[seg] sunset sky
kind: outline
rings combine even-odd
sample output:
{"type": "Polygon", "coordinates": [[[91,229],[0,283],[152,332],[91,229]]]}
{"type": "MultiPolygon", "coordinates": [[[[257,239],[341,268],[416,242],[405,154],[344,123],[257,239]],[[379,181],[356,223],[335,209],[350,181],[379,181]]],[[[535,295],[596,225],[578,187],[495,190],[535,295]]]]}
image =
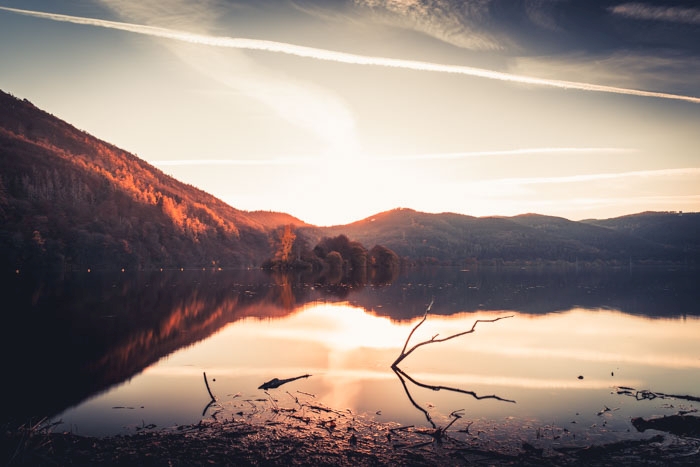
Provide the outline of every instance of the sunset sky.
{"type": "Polygon", "coordinates": [[[388,209],[403,207],[429,212],[456,212],[475,216],[541,213],[572,219],[605,218],[651,210],[700,211],[700,5],[697,1],[509,0],[200,0],[0,0],[0,89],[30,102],[79,128],[135,154],[174,177],[198,187],[240,209],[284,211],[316,225],[345,224],[388,209]]]}

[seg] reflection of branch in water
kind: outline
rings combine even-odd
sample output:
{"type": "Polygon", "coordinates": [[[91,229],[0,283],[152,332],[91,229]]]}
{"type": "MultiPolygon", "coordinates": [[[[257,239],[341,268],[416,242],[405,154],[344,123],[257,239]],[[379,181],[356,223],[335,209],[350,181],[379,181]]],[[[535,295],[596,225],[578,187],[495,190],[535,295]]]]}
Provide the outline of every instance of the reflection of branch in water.
{"type": "Polygon", "coordinates": [[[438,428],[432,419],[428,411],[414,400],[406,383],[406,379],[417,386],[436,391],[444,390],[469,395],[478,400],[489,399],[493,399],[505,402],[515,403],[514,400],[506,399],[496,395],[479,396],[473,391],[465,390],[460,388],[438,385],[431,385],[419,382],[410,376],[398,367],[398,364],[404,360],[410,354],[420,347],[429,344],[447,341],[474,332],[478,323],[485,322],[495,322],[499,320],[512,317],[512,315],[500,317],[488,320],[480,319],[475,321],[469,330],[453,334],[447,337],[438,339],[438,334],[434,335],[431,339],[420,342],[407,350],[411,338],[415,332],[426,320],[429,312],[433,304],[432,300],[427,308],[423,317],[413,328],[409,334],[402,349],[400,354],[392,364],[391,367],[399,379],[411,404],[424,414],[427,420],[435,430],[434,437],[438,441],[444,433],[455,421],[462,417],[455,411],[451,413],[453,420],[444,428],[438,428]]]}
{"type": "Polygon", "coordinates": [[[427,420],[432,426],[433,428],[437,428],[437,427],[430,416],[428,411],[417,403],[413,398],[409,390],[403,377],[402,376],[403,372],[399,368],[394,366],[392,368],[399,379],[409,400],[419,411],[423,412],[427,420]]]}
{"type": "MultiPolygon", "coordinates": [[[[400,381],[410,402],[419,410],[424,413],[428,422],[435,428],[437,428],[427,410],[418,404],[413,398],[406,384],[405,379],[420,387],[437,391],[444,390],[469,395],[478,400],[489,399],[493,399],[505,402],[515,403],[515,400],[506,399],[496,395],[492,395],[480,396],[473,391],[466,390],[447,386],[437,385],[431,385],[419,382],[397,367],[391,367],[400,381]]],[[[454,423],[454,419],[450,424],[454,423]]]]}
{"type": "Polygon", "coordinates": [[[683,395],[669,394],[658,392],[654,392],[647,390],[637,390],[631,387],[619,386],[617,389],[617,394],[632,396],[639,400],[649,400],[657,398],[667,398],[684,399],[684,400],[700,402],[700,397],[688,395],[683,395]]]}
{"type": "MultiPolygon", "coordinates": [[[[209,408],[213,405],[218,403],[217,399],[216,398],[211,391],[206,374],[206,372],[203,372],[204,381],[206,386],[206,388],[211,399],[209,403],[207,404],[203,410],[202,415],[203,416],[204,416],[209,408]]],[[[216,418],[216,414],[211,415],[215,418],[216,418]]]]}

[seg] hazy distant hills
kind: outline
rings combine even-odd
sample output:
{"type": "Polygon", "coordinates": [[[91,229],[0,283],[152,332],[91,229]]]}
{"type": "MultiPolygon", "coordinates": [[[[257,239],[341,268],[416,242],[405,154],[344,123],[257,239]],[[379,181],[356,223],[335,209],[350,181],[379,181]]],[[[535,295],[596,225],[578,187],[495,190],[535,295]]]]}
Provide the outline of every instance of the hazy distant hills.
{"type": "Polygon", "coordinates": [[[463,264],[477,261],[504,262],[561,261],[610,262],[649,261],[696,262],[700,256],[700,214],[648,213],[600,221],[575,222],[562,218],[533,214],[527,214],[511,217],[473,217],[450,213],[432,214],[417,212],[410,209],[396,209],[344,226],[333,227],[326,230],[326,234],[344,233],[362,243],[380,243],[403,257],[430,259],[439,263],[458,260],[463,264]],[[636,221],[626,221],[630,217],[636,221]]]}
{"type": "Polygon", "coordinates": [[[258,266],[274,254],[273,231],[283,225],[293,225],[299,237],[304,237],[311,247],[323,237],[343,234],[369,248],[379,244],[414,262],[463,265],[476,263],[587,262],[623,263],[666,262],[697,264],[700,257],[700,213],[644,213],[612,219],[576,222],[561,218],[531,214],[512,217],[474,217],[451,213],[429,214],[398,208],[344,226],[314,227],[288,214],[261,211],[251,212],[239,210],[192,186],[177,181],[137,157],[77,129],[31,104],[0,91],[0,269],[9,270],[20,268],[76,268],[239,267],[258,266]]]}

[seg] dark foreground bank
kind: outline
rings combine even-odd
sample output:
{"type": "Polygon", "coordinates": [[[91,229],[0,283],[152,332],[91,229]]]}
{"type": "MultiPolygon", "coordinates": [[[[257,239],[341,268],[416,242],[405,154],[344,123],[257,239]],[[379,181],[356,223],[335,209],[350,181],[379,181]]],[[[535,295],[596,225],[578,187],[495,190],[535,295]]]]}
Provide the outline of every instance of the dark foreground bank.
{"type": "Polygon", "coordinates": [[[700,437],[681,436],[655,431],[643,440],[624,441],[598,446],[560,446],[554,449],[541,449],[524,442],[516,446],[485,447],[468,436],[458,440],[449,430],[362,423],[350,415],[337,412],[334,417],[311,416],[287,413],[274,420],[258,424],[236,419],[216,420],[169,429],[144,429],[132,435],[97,438],[28,427],[2,431],[2,461],[7,466],[238,466],[271,466],[304,465],[324,466],[445,465],[520,465],[545,466],[700,465],[700,437]]]}

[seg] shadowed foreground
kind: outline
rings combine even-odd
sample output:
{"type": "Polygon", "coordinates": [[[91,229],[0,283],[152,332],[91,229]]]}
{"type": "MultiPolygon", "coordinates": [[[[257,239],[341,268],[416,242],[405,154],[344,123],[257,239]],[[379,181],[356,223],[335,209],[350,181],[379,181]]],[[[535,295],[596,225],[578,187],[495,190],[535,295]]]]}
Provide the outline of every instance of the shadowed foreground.
{"type": "MultiPolygon", "coordinates": [[[[129,466],[280,465],[370,466],[393,465],[534,465],[541,466],[700,465],[700,439],[668,434],[652,434],[644,440],[624,441],[598,446],[542,449],[525,442],[484,445],[476,434],[459,440],[447,431],[371,422],[347,412],[338,411],[321,406],[309,406],[305,412],[276,408],[278,417],[262,421],[238,419],[217,420],[216,413],[211,421],[168,429],[154,429],[146,427],[134,435],[99,438],[78,436],[70,433],[51,433],[47,430],[22,429],[4,432],[2,436],[2,459],[4,465],[28,466],[75,465],[129,466]]],[[[467,428],[460,433],[470,434],[467,428]]]]}

